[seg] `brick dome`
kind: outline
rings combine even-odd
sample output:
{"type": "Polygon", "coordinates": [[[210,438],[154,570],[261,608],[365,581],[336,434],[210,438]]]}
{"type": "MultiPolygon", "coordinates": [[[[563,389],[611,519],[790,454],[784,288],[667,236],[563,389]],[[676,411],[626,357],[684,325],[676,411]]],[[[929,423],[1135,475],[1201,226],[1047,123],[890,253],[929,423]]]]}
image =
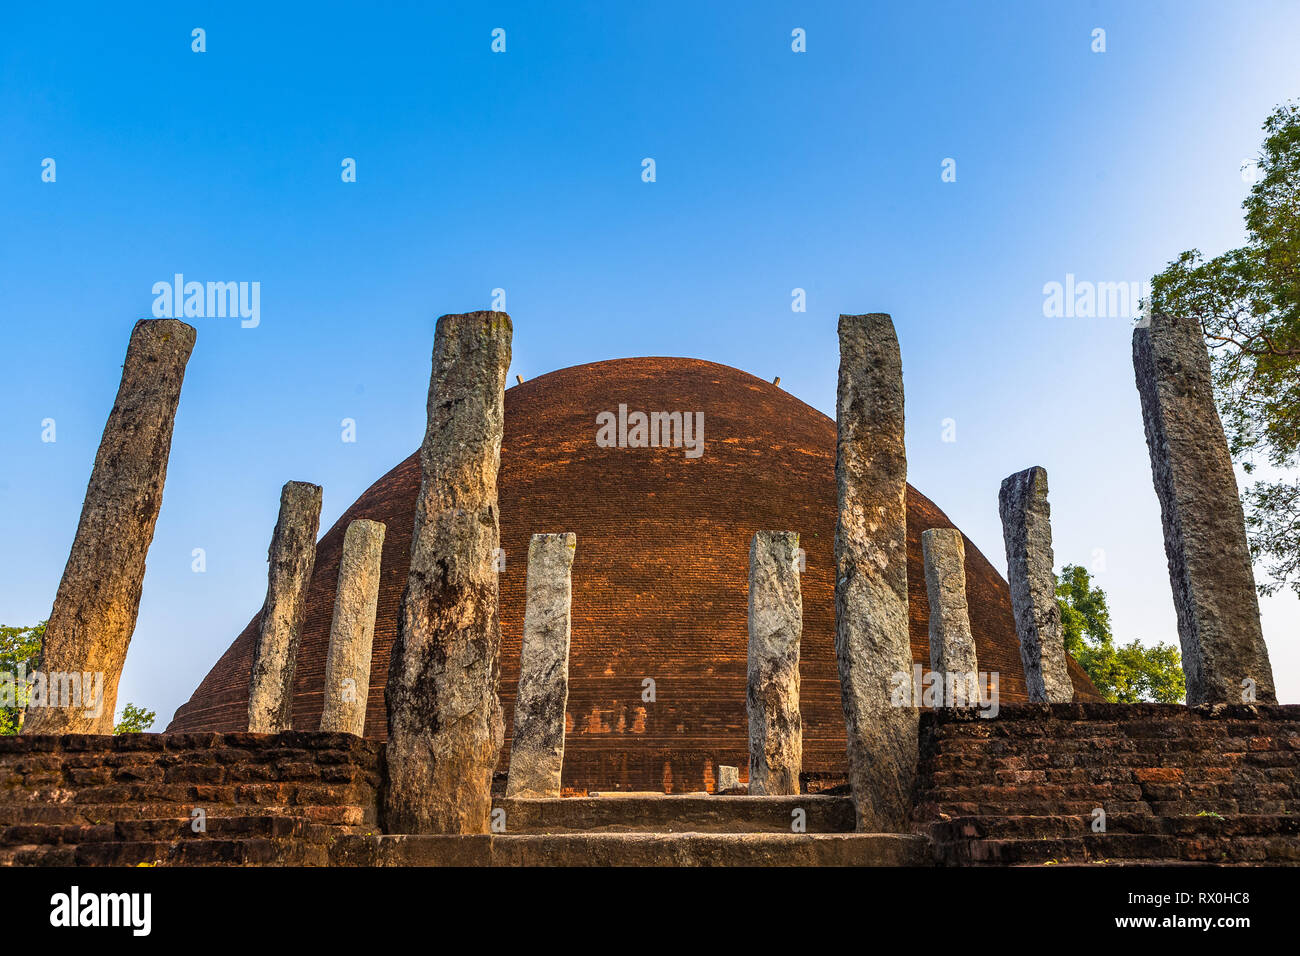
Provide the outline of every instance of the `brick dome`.
{"type": "MultiPolygon", "coordinates": [[[[844,779],[845,746],[834,644],[835,423],[777,386],[727,366],[684,358],[633,358],[570,367],[508,388],[499,482],[501,541],[507,565],[501,576],[501,684],[507,740],[498,771],[507,766],[518,671],[528,542],[534,532],[576,532],[578,545],[573,568],[572,641],[564,775],[565,790],[614,789],[684,791],[712,789],[718,764],[747,768],[745,697],[747,638],[747,572],[750,538],[759,529],[796,530],[807,556],[801,665],[804,765],[815,785],[844,779]],[[622,404],[630,410],[704,412],[705,452],[688,458],[682,448],[609,448],[596,445],[596,416],[622,404]],[[655,680],[655,702],[642,701],[644,678],[655,680]]],[[[371,486],[320,540],[296,674],[293,725],[315,730],[321,713],[325,658],[344,529],[355,518],[370,518],[387,524],[365,735],[385,736],[384,686],[405,578],[420,468],[414,453],[371,486]]],[[[1025,686],[1006,583],[974,545],[966,541],[966,570],[971,619],[981,671],[999,671],[1002,703],[1025,701],[1025,686]]],[[[167,727],[170,732],[244,730],[256,614],[167,727]]],[[[920,543],[923,530],[953,525],[932,502],[908,486],[910,632],[913,658],[928,665],[928,610],[920,543]]],[[[1080,699],[1099,699],[1084,672],[1072,660],[1069,667],[1080,699]]],[[[996,507],[996,488],[989,489],[990,508],[996,507]]]]}

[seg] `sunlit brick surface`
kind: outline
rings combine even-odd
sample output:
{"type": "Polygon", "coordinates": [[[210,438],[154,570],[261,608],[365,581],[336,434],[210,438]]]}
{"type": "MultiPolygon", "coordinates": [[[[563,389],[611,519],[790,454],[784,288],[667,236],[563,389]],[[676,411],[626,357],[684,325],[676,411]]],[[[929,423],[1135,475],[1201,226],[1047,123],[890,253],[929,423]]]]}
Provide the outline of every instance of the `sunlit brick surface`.
{"type": "MultiPolygon", "coordinates": [[[[507,561],[501,582],[502,663],[500,691],[505,710],[507,744],[497,771],[506,769],[519,660],[528,540],[534,532],[576,532],[573,578],[573,633],[563,782],[567,792],[604,789],[688,791],[713,788],[717,765],[736,765],[747,776],[746,680],[748,555],[751,536],[760,529],[798,530],[807,558],[801,664],[804,767],[813,788],[843,780],[845,752],[834,646],[835,425],[832,420],[776,386],[730,367],[687,358],[637,358],[594,363],[553,372],[508,389],[500,478],[501,534],[507,561]],[[601,448],[596,446],[596,415],[624,403],[632,410],[704,412],[704,456],[687,459],[682,448],[601,448]],[[644,678],[655,680],[656,702],[642,701],[644,678]]],[[[318,727],[334,590],[344,530],[352,519],[369,518],[387,523],[366,735],[384,736],[384,687],[405,575],[420,467],[414,455],[380,478],[320,540],[296,677],[294,727],[307,731],[318,727]]],[[[982,670],[1000,672],[1003,702],[1027,699],[1006,584],[971,541],[965,542],[971,624],[982,670]]],[[[244,729],[255,616],[169,725],[169,731],[228,731],[244,729]]],[[[928,666],[928,610],[920,543],[923,530],[953,525],[927,498],[909,488],[908,526],[911,639],[914,660],[928,666]]],[[[1082,699],[1097,699],[1091,684],[1072,660],[1071,674],[1082,699]]],[[[997,487],[988,488],[989,509],[996,509],[997,487]]]]}

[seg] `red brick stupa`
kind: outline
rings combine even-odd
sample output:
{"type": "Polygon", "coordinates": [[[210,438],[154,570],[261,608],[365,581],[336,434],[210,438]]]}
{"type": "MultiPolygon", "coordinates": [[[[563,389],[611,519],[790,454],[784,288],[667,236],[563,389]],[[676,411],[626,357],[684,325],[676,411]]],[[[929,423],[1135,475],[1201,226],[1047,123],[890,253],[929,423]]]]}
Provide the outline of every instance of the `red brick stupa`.
{"type": "MultiPolygon", "coordinates": [[[[748,555],[752,534],[761,529],[797,530],[808,561],[801,579],[804,610],[801,669],[804,768],[811,789],[843,780],[846,747],[834,646],[835,422],[773,384],[727,366],[684,358],[633,358],[588,364],[555,371],[508,389],[499,481],[501,543],[507,564],[500,576],[501,683],[506,732],[499,772],[508,766],[514,695],[518,674],[528,542],[534,532],[576,532],[564,786],[567,792],[606,790],[694,791],[714,788],[719,764],[747,769],[746,688],[748,555]],[[704,413],[704,454],[693,458],[684,447],[603,447],[596,441],[600,412],[617,412],[622,404],[630,411],[704,413]],[[654,701],[644,700],[647,677],[653,681],[654,701]]],[[[385,737],[384,687],[404,583],[421,469],[414,453],[371,486],[320,540],[296,674],[293,725],[315,731],[322,709],[324,669],[343,534],[349,521],[363,517],[387,524],[365,736],[385,737]]],[[[970,540],[965,541],[969,612],[981,671],[998,671],[1001,703],[1024,702],[1026,693],[1007,584],[970,540]]],[[[244,731],[257,612],[168,726],[168,731],[244,731]]],[[[920,539],[923,530],[954,526],[932,502],[909,486],[907,503],[911,642],[914,661],[928,666],[928,611],[920,539]]],[[[1100,699],[1081,667],[1069,661],[1078,700],[1100,699]]]]}

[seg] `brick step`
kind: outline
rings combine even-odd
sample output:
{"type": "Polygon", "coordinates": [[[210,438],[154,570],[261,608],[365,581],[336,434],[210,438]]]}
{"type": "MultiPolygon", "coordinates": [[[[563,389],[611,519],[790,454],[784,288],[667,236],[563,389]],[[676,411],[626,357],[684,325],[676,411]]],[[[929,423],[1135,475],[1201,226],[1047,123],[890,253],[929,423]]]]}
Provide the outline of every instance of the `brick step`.
{"type": "MultiPolygon", "coordinates": [[[[1300,816],[1276,814],[1203,815],[1166,817],[1146,814],[1113,813],[1106,816],[1106,832],[1112,834],[1149,834],[1192,837],[1270,836],[1300,838],[1300,816]]],[[[965,840],[1004,839],[1045,839],[1094,835],[1092,829],[1093,817],[1089,814],[1064,816],[977,816],[957,818],[932,824],[931,833],[936,842],[945,843],[965,840]]]]}
{"type": "Polygon", "coordinates": [[[1167,741],[1168,746],[1159,747],[1154,740],[1150,745],[1136,746],[1132,742],[1099,740],[1055,742],[1048,740],[1013,740],[989,741],[954,739],[937,743],[938,750],[926,756],[921,766],[943,766],[973,760],[1040,761],[1046,758],[1106,758],[1106,762],[1128,764],[1145,762],[1152,766],[1169,764],[1221,765],[1258,762],[1264,765],[1271,763],[1293,766],[1297,763],[1297,737],[1276,742],[1269,749],[1251,749],[1249,740],[1209,741],[1179,740],[1167,741]]]}
{"type": "Polygon", "coordinates": [[[981,785],[937,787],[921,792],[924,802],[941,805],[964,803],[990,803],[1020,799],[1029,802],[1049,803],[1065,801],[1109,800],[1126,801],[1140,801],[1144,798],[1142,788],[1134,784],[1097,784],[1090,786],[1055,784],[986,784],[981,785]]]}
{"type": "Polygon", "coordinates": [[[328,845],[301,840],[254,838],[89,843],[77,846],[62,844],[0,847],[0,866],[128,866],[151,865],[329,865],[328,845]]]}
{"type": "Polygon", "coordinates": [[[366,801],[374,795],[374,787],[362,784],[327,785],[311,783],[245,783],[222,785],[148,783],[95,785],[60,784],[56,785],[28,785],[10,790],[0,788],[0,809],[54,803],[134,804],[145,803],[164,803],[196,805],[318,806],[351,805],[366,801]]]}
{"type": "Polygon", "coordinates": [[[949,817],[1008,816],[1034,815],[1048,817],[1090,814],[1099,806],[1109,814],[1134,813],[1168,817],[1193,816],[1203,812],[1215,812],[1221,814],[1277,814],[1300,813],[1300,800],[1237,800],[1221,799],[1210,801],[1203,799],[1158,800],[1152,799],[1126,800],[1094,793],[1076,791],[1071,799],[1053,799],[1031,798],[1008,791],[999,798],[985,796],[979,800],[944,800],[936,802],[927,796],[918,805],[916,819],[933,820],[941,813],[949,817]]]}
{"type": "MultiPolygon", "coordinates": [[[[1198,800],[1210,803],[1218,801],[1226,802],[1287,800],[1294,799],[1292,787],[1281,783],[1271,784],[1257,783],[1252,786],[1241,784],[1193,783],[1174,784],[1152,783],[986,783],[957,786],[941,786],[919,790],[923,802],[940,804],[995,802],[1018,798],[1035,801],[1085,800],[1147,801],[1198,800]]],[[[1203,809],[1216,809],[1212,805],[1203,809]]]]}
{"type": "Polygon", "coordinates": [[[330,850],[333,865],[369,866],[778,866],[872,866],[933,865],[929,840],[924,836],[895,834],[769,833],[585,833],[458,836],[392,835],[339,837],[330,850]]]}
{"type": "Polygon", "coordinates": [[[996,865],[1039,864],[1050,861],[1080,863],[1129,859],[1168,862],[1276,864],[1300,862],[1300,840],[1293,836],[1198,836],[1107,832],[1085,836],[1040,839],[1022,838],[971,840],[939,845],[935,848],[946,862],[957,864],[992,864],[996,865]]]}
{"type": "MultiPolygon", "coordinates": [[[[1289,862],[1252,861],[1248,862],[1218,862],[1175,860],[1152,858],[1134,857],[1132,858],[1114,858],[1080,861],[1066,859],[1030,863],[1004,864],[1009,867],[1040,867],[1047,866],[1067,868],[1128,867],[1141,868],[1160,867],[1200,868],[1211,867],[1216,869],[1227,868],[1245,868],[1294,866],[1289,862]]],[[[969,866],[983,866],[987,864],[965,864],[969,866]]]]}
{"type": "Polygon", "coordinates": [[[1016,720],[1004,708],[997,718],[982,718],[979,722],[969,721],[931,723],[930,732],[935,739],[1048,739],[1055,740],[1100,737],[1116,740],[1152,740],[1197,737],[1205,739],[1257,738],[1264,739],[1286,738],[1296,733],[1298,721],[1294,710],[1253,717],[1245,716],[1207,721],[1198,718],[1177,719],[1179,715],[1168,714],[1152,719],[1144,719],[1133,714],[1117,715],[1117,719],[1053,719],[1041,721],[1016,720]]]}
{"type": "Polygon", "coordinates": [[[1253,742],[1255,748],[1267,749],[1271,742],[1286,742],[1300,732],[1295,723],[1278,724],[1258,721],[1221,721],[1212,723],[1146,722],[1120,721],[1054,722],[1033,727],[1022,723],[1001,721],[993,718],[981,726],[950,725],[932,732],[933,739],[943,744],[958,740],[975,744],[1009,741],[1041,743],[1045,746],[1063,745],[1078,741],[1100,741],[1109,746],[1130,742],[1153,746],[1161,741],[1200,740],[1253,742]]]}
{"type": "Polygon", "coordinates": [[[153,802],[118,804],[77,803],[0,805],[0,828],[31,824],[68,825],[89,825],[112,824],[123,821],[183,818],[188,821],[193,809],[197,807],[207,810],[209,828],[216,817],[265,816],[299,817],[317,823],[360,826],[369,823],[373,824],[374,808],[354,805],[312,806],[270,806],[258,804],[211,804],[198,801],[191,803],[153,802]]]}
{"type": "Polygon", "coordinates": [[[52,844],[84,844],[108,842],[172,842],[188,840],[223,838],[240,839],[258,837],[277,839],[306,838],[313,827],[318,825],[302,817],[277,815],[214,816],[206,819],[206,831],[193,831],[190,817],[176,817],[130,820],[99,824],[25,824],[0,828],[0,846],[52,844]]]}
{"type": "Polygon", "coordinates": [[[801,819],[807,833],[847,833],[855,829],[855,813],[849,797],[819,795],[769,796],[645,795],[613,796],[542,799],[502,799],[495,802],[496,808],[504,810],[506,834],[550,834],[595,832],[682,833],[768,833],[791,834],[795,819],[801,819]]]}
{"type": "Polygon", "coordinates": [[[1216,742],[1203,740],[1199,749],[1190,741],[1175,741],[1167,748],[1145,747],[1139,748],[1100,744],[1091,747],[1037,745],[1035,741],[1006,741],[997,747],[974,745],[969,741],[954,740],[943,743],[939,753],[928,756],[918,767],[922,771],[972,765],[973,760],[984,766],[1002,761],[1012,768],[1040,765],[1055,766],[1082,765],[1212,767],[1294,767],[1300,764],[1300,755],[1294,747],[1263,750],[1249,750],[1230,742],[1221,749],[1210,749],[1216,742]]]}
{"type": "Polygon", "coordinates": [[[348,764],[329,764],[321,766],[299,760],[285,759],[241,762],[229,767],[210,760],[196,762],[193,755],[163,756],[141,764],[139,755],[95,753],[57,757],[34,757],[12,762],[12,770],[23,775],[28,790],[38,788],[134,787],[237,786],[273,788],[286,785],[341,786],[371,782],[377,773],[369,768],[348,764]]]}
{"type": "Polygon", "coordinates": [[[1288,768],[1259,768],[1253,771],[1233,770],[1228,768],[1130,767],[1101,766],[1097,767],[1053,767],[1029,769],[1003,769],[992,767],[952,769],[919,774],[917,778],[924,790],[942,787],[991,785],[1000,786],[1088,784],[1137,784],[1145,786],[1196,787],[1227,787],[1241,789],[1262,786],[1283,790],[1293,789],[1296,785],[1296,773],[1288,768]]]}

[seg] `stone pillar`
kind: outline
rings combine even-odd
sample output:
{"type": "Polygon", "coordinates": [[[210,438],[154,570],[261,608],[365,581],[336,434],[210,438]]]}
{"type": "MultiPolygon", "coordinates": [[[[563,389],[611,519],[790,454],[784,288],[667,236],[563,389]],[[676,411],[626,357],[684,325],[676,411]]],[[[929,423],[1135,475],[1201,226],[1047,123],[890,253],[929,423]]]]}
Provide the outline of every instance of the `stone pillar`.
{"type": "Polygon", "coordinates": [[[565,714],[568,692],[568,667],[571,633],[571,569],[576,547],[575,534],[533,534],[529,547],[520,671],[514,716],[514,732],[510,756],[507,789],[508,797],[560,797],[565,735],[565,714]]]}
{"type": "Polygon", "coordinates": [[[979,685],[976,649],[969,622],[964,565],[964,542],[962,533],[957,528],[934,528],[926,531],[921,535],[929,610],[930,670],[942,676],[946,706],[973,706],[979,703],[982,689],[979,685]]]}
{"type": "Polygon", "coordinates": [[[1010,595],[1030,702],[1067,703],[1073,699],[1073,685],[1068,670],[1060,611],[1056,600],[1047,477],[1043,468],[1036,466],[1009,476],[1000,486],[999,509],[1003,527],[1010,595]]]}
{"type": "Polygon", "coordinates": [[[759,531],[752,540],[749,562],[747,702],[749,749],[749,793],[755,795],[790,795],[800,793],[800,774],[802,766],[802,736],[799,663],[802,626],[802,602],[798,563],[799,536],[796,532],[759,531]]]}
{"type": "Polygon", "coordinates": [[[717,780],[715,790],[716,795],[739,790],[741,785],[739,777],[739,768],[734,766],[719,765],[717,769],[717,780]]]}
{"type": "Polygon", "coordinates": [[[283,486],[279,513],[268,554],[268,591],[260,616],[251,674],[248,707],[250,733],[278,733],[292,729],[293,686],[296,661],[306,609],[306,592],[313,572],[322,498],[322,487],[310,483],[290,481],[283,486]]]}
{"type": "Polygon", "coordinates": [[[408,581],[401,603],[386,692],[389,737],[387,747],[388,784],[384,793],[385,824],[389,833],[488,833],[491,809],[491,781],[504,737],[497,687],[499,672],[499,628],[496,554],[499,536],[497,484],[504,411],[504,385],[511,354],[512,322],[505,312],[484,311],[440,317],[436,328],[428,406],[428,426],[420,454],[422,481],[416,508],[408,581]]]}
{"type": "Polygon", "coordinates": [[[846,729],[849,778],[859,831],[901,832],[908,826],[918,751],[918,700],[895,703],[893,691],[904,680],[909,687],[912,664],[908,618],[906,523],[906,465],[901,357],[892,321],[886,313],[839,317],[840,360],[837,401],[837,474],[838,518],[836,536],[836,649],[846,729]]]}
{"type": "Polygon", "coordinates": [[[1148,326],[1133,330],[1133,356],[1156,492],[1160,502],[1166,555],[1176,610],[1188,704],[1241,703],[1250,697],[1243,690],[1252,686],[1256,702],[1276,702],[1271,665],[1262,634],[1253,572],[1232,462],[1214,400],[1209,358],[1198,321],[1154,314],[1148,326]]]}
{"type": "Polygon", "coordinates": [[[114,405],[102,434],[76,533],[45,631],[40,664],[42,673],[76,674],[83,682],[80,706],[65,707],[63,698],[29,702],[21,731],[26,734],[112,733],[119,680],[138,614],[147,553],[153,537],[164,488],[175,416],[185,370],[197,336],[193,328],[179,320],[164,319],[138,321],[132,332],[114,405]]]}
{"type": "Polygon", "coordinates": [[[326,666],[320,731],[350,733],[363,737],[370,683],[370,670],[382,557],[382,547],[387,527],[383,523],[361,519],[352,521],[346,529],[341,558],[326,666]]]}

